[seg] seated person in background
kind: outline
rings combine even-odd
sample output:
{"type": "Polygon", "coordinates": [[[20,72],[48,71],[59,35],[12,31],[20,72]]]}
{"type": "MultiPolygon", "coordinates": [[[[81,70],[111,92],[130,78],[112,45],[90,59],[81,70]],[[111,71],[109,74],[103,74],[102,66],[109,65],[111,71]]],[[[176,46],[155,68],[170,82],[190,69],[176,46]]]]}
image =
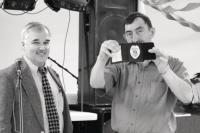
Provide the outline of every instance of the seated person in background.
{"type": "Polygon", "coordinates": [[[195,104],[199,104],[200,102],[200,73],[196,73],[194,78],[191,79],[191,80],[194,85],[193,84],[193,89],[194,97],[192,103],[195,104]]]}
{"type": "Polygon", "coordinates": [[[22,44],[24,52],[23,57],[17,60],[18,61],[7,68],[0,71],[0,133],[14,133],[18,132],[31,133],[72,133],[73,128],[69,112],[69,109],[65,93],[63,89],[57,73],[53,69],[46,67],[45,63],[49,55],[50,47],[50,41],[51,35],[49,29],[44,25],[40,23],[36,22],[32,22],[27,24],[22,32],[22,44]],[[19,75],[21,78],[21,86],[20,88],[19,75]],[[21,102],[22,108],[19,107],[21,102]],[[22,94],[20,98],[18,97],[22,94]]]}
{"type": "MultiPolygon", "coordinates": [[[[194,83],[193,88],[194,97],[192,103],[193,104],[198,104],[199,106],[200,102],[200,82],[195,84],[194,83]]],[[[200,108],[199,109],[200,111],[200,108]]]]}
{"type": "MultiPolygon", "coordinates": [[[[177,99],[177,98],[184,103],[187,104],[192,102],[193,96],[191,84],[188,73],[182,62],[178,59],[165,54],[156,47],[149,50],[150,53],[156,53],[156,60],[146,60],[143,62],[126,62],[106,65],[108,60],[112,55],[112,53],[120,51],[120,46],[116,40],[105,40],[102,44],[95,64],[91,72],[90,83],[93,88],[105,88],[107,93],[113,94],[111,117],[111,125],[113,130],[119,133],[174,133],[176,129],[176,120],[173,112],[177,99]]],[[[139,42],[151,42],[156,30],[152,26],[150,19],[141,13],[136,12],[129,15],[125,20],[125,32],[124,37],[128,43],[139,42]]]]}

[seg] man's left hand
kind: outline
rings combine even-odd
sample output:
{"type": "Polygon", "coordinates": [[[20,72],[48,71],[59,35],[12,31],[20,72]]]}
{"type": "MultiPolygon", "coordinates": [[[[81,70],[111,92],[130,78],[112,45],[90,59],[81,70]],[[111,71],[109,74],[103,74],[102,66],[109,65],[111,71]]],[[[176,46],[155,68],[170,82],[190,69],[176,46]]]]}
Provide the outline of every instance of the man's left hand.
{"type": "Polygon", "coordinates": [[[167,55],[162,51],[155,47],[153,47],[153,48],[148,51],[148,52],[153,53],[157,54],[156,55],[156,59],[154,60],[153,60],[157,67],[159,72],[162,74],[165,74],[169,69],[170,68],[168,62],[168,57],[169,59],[168,55],[167,55]]]}

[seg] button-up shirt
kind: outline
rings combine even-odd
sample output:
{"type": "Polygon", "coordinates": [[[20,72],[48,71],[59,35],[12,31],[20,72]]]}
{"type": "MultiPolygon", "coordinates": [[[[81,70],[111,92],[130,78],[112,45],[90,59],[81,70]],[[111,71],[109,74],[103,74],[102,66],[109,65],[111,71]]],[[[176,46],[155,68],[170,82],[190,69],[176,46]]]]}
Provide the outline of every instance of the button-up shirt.
{"type": "MultiPolygon", "coordinates": [[[[146,66],[140,63],[133,63],[133,62],[113,64],[106,66],[105,73],[105,87],[107,93],[113,96],[112,108],[111,115],[111,125],[114,130],[120,133],[174,133],[176,128],[176,122],[173,111],[175,104],[177,100],[175,96],[172,92],[168,87],[162,76],[158,71],[157,67],[154,63],[150,61],[146,66]]],[[[179,77],[183,79],[189,83],[188,76],[187,72],[182,62],[177,59],[170,57],[168,62],[171,68],[179,77]]]]}
{"type": "MultiPolygon", "coordinates": [[[[38,67],[33,64],[28,58],[24,57],[25,60],[30,68],[32,75],[37,87],[41,102],[42,110],[44,121],[44,128],[45,133],[48,133],[49,131],[48,123],[48,119],[46,111],[44,96],[42,88],[42,79],[41,75],[38,71],[38,67]]],[[[64,103],[62,94],[59,90],[58,86],[57,85],[48,71],[47,72],[47,77],[50,84],[54,99],[58,113],[59,117],[60,129],[60,133],[64,132],[63,131],[63,115],[64,103]]]]}

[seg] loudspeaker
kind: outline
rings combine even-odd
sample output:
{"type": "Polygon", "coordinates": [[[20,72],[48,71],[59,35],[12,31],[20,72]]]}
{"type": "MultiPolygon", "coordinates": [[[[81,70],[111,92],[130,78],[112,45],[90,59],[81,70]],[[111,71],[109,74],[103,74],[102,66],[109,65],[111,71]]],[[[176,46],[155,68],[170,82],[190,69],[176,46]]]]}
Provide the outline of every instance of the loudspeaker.
{"type": "Polygon", "coordinates": [[[111,97],[105,95],[103,91],[91,88],[89,84],[90,71],[96,60],[102,42],[109,39],[113,39],[119,42],[124,42],[123,38],[124,28],[124,24],[123,22],[125,17],[132,12],[137,10],[138,0],[90,0],[86,9],[86,12],[80,13],[79,17],[80,22],[79,27],[80,32],[79,37],[79,81],[78,100],[79,104],[81,101],[84,103],[94,104],[111,103],[111,97]]]}
{"type": "Polygon", "coordinates": [[[30,11],[34,9],[36,4],[36,1],[34,0],[4,0],[3,4],[3,8],[6,9],[15,10],[30,11]]]}
{"type": "Polygon", "coordinates": [[[96,50],[96,54],[98,54],[100,46],[100,45],[103,41],[111,39],[116,40],[119,42],[124,42],[123,36],[124,32],[124,23],[123,23],[125,18],[130,12],[137,11],[137,0],[96,0],[95,5],[95,17],[96,15],[95,22],[95,40],[96,50]]]}

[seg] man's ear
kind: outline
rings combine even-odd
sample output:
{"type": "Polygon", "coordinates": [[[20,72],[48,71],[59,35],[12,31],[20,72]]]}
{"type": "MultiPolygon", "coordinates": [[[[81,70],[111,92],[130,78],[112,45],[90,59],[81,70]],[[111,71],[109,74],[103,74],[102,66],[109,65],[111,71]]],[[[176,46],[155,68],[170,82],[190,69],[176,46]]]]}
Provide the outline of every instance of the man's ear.
{"type": "Polygon", "coordinates": [[[155,33],[155,28],[153,27],[150,29],[152,34],[152,39],[154,37],[155,33]]]}
{"type": "Polygon", "coordinates": [[[25,44],[24,41],[21,42],[22,46],[26,45],[25,44]]]}
{"type": "Polygon", "coordinates": [[[127,40],[125,34],[125,32],[123,35],[123,38],[126,42],[127,40]]]}

